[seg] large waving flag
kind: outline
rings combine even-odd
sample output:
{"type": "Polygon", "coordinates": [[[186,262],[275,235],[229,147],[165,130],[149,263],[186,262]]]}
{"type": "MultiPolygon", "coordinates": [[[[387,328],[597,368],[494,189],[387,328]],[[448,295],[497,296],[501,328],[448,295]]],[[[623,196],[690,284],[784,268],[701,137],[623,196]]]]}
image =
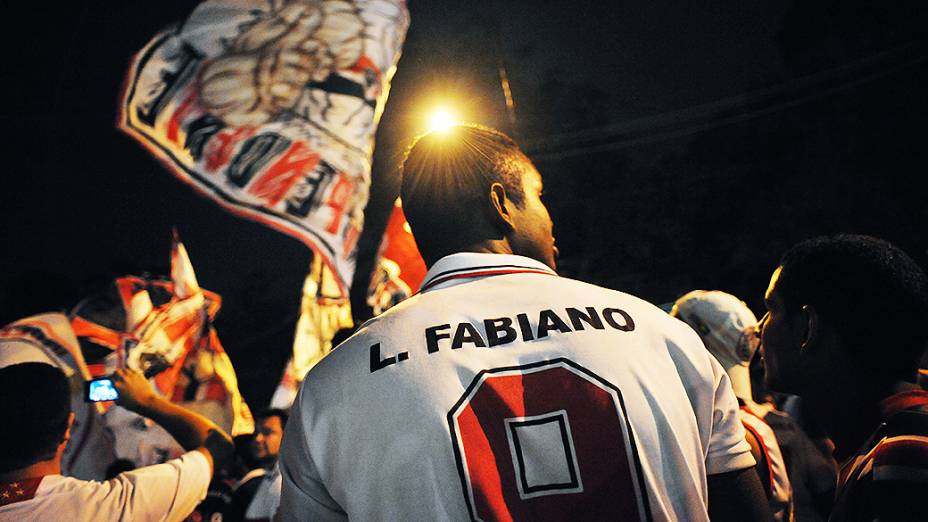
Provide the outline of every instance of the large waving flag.
{"type": "Polygon", "coordinates": [[[355,267],[356,243],[363,225],[363,210],[368,199],[373,139],[409,22],[405,0],[361,0],[343,1],[297,0],[209,0],[200,4],[182,25],[159,34],[133,59],[121,105],[120,127],[150,150],[179,178],[231,212],[253,219],[298,238],[314,250],[335,276],[340,295],[345,298],[355,267]]]}

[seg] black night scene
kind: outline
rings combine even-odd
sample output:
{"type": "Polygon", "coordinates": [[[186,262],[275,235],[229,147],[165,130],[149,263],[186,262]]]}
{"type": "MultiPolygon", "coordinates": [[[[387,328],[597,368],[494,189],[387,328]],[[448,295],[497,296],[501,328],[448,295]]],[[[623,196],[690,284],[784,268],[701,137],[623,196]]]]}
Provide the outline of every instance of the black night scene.
{"type": "MultiPolygon", "coordinates": [[[[928,211],[926,122],[928,118],[928,3],[850,0],[553,2],[545,0],[408,0],[409,25],[374,142],[370,186],[350,289],[351,316],[357,326],[375,315],[367,295],[385,228],[400,189],[403,154],[439,117],[496,128],[512,137],[544,178],[543,200],[552,217],[559,275],[637,296],[669,311],[675,300],[694,289],[721,290],[741,299],[758,319],[772,306],[764,296],[782,254],[803,239],[842,233],[875,236],[897,246],[928,270],[928,211]]],[[[216,204],[171,173],[167,165],[119,127],[123,92],[132,84],[130,64],[156,34],[184,22],[199,2],[79,2],[17,8],[7,17],[4,125],[5,189],[0,277],[0,325],[43,312],[66,312],[120,275],[170,275],[173,230],[183,242],[201,287],[221,296],[222,304],[212,323],[235,370],[241,395],[255,413],[269,405],[293,350],[303,287],[314,253],[300,240],[216,204]]],[[[402,359],[388,359],[386,342],[377,354],[381,369],[402,359]]],[[[878,329],[868,309],[859,309],[859,321],[878,329]]],[[[330,78],[319,78],[316,85],[340,86],[330,78]]],[[[840,460],[843,438],[832,436],[840,460]]],[[[808,427],[814,437],[831,427],[808,427]]],[[[795,520],[828,520],[820,514],[795,520]]],[[[482,510],[478,501],[463,516],[482,510]]],[[[267,0],[269,5],[303,0],[267,0]]]]}

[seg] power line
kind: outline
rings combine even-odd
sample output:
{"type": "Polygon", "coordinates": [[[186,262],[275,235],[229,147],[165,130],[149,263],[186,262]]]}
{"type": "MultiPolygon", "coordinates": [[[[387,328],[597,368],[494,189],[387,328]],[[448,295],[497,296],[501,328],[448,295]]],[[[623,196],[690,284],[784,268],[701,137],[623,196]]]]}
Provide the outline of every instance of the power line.
{"type": "Polygon", "coordinates": [[[583,154],[608,151],[690,135],[726,125],[737,123],[784,110],[889,76],[903,70],[918,66],[928,61],[928,55],[924,54],[923,41],[919,40],[857,61],[756,91],[684,109],[584,130],[531,140],[523,140],[529,156],[536,161],[556,160],[583,154]]]}

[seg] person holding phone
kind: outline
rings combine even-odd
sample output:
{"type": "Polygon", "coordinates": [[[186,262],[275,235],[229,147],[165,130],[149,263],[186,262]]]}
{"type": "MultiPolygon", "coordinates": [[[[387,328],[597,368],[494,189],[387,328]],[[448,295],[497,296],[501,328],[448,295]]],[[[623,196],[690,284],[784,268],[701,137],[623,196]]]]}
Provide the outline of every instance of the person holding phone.
{"type": "Polygon", "coordinates": [[[188,453],[165,463],[124,472],[105,482],[86,481],[60,475],[61,459],[74,417],[71,411],[69,381],[59,369],[43,363],[22,363],[0,369],[0,415],[6,427],[0,432],[0,520],[72,520],[183,520],[205,496],[213,473],[232,457],[233,447],[230,436],[204,417],[168,401],[157,394],[141,372],[131,369],[119,369],[111,378],[118,395],[117,404],[150,418],[168,431],[188,453]]]}

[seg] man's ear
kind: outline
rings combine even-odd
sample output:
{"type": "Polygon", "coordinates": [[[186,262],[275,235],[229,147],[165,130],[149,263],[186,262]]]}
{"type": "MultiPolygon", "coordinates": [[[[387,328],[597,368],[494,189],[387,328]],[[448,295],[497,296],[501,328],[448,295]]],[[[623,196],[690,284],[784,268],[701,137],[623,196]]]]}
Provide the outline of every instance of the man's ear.
{"type": "Polygon", "coordinates": [[[806,350],[817,341],[821,333],[822,326],[820,322],[820,318],[814,306],[810,305],[803,305],[801,310],[804,333],[800,347],[802,351],[806,350]]]}
{"type": "Polygon", "coordinates": [[[74,412],[69,412],[67,427],[64,433],[63,433],[61,441],[58,443],[57,452],[59,455],[63,452],[67,445],[71,437],[71,430],[75,417],[74,412]]]}
{"type": "Polygon", "coordinates": [[[504,186],[500,182],[495,182],[490,186],[489,195],[489,212],[491,221],[504,235],[509,233],[515,228],[510,210],[511,201],[508,197],[504,186]]]}

